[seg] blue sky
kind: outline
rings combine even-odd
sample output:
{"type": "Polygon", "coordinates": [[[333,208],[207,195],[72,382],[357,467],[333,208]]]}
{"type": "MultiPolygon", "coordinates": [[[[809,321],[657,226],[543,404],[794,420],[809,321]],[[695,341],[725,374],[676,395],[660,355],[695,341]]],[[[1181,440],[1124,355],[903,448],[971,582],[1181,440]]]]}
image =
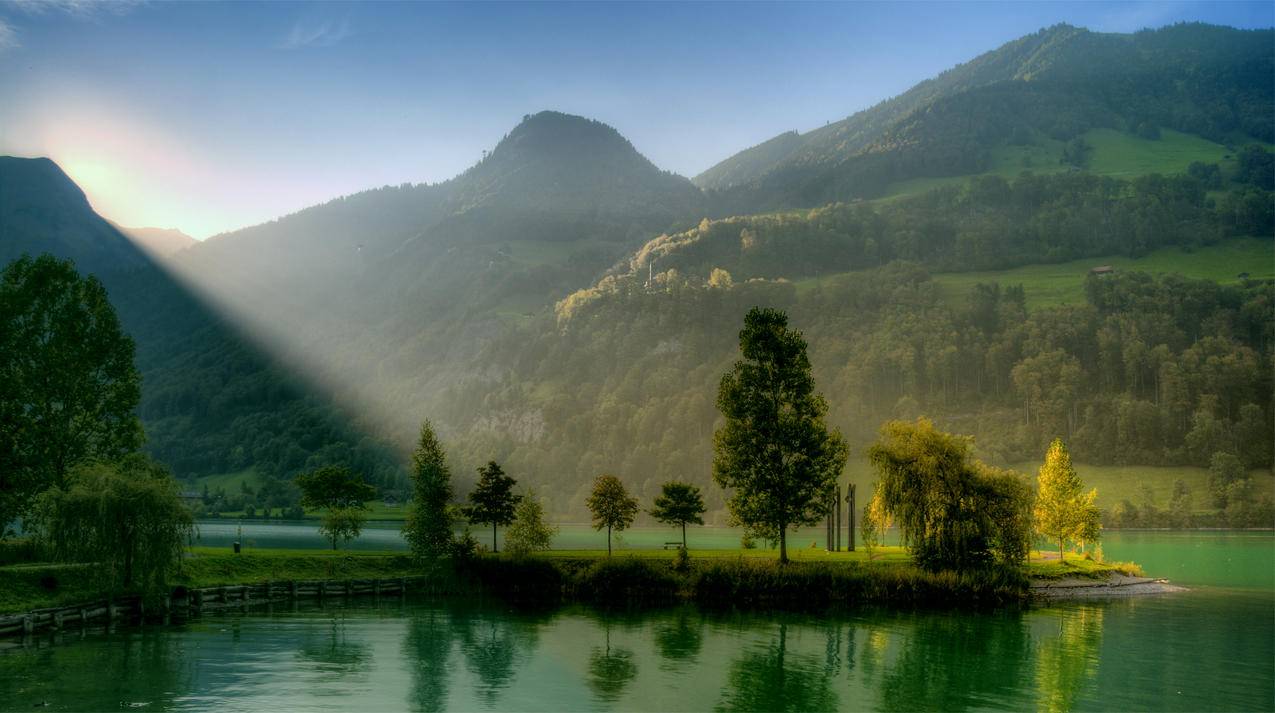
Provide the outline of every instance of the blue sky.
{"type": "Polygon", "coordinates": [[[1060,22],[1118,33],[1194,19],[1246,28],[1275,25],[1275,3],[1140,3],[552,4],[301,3],[35,2],[0,2],[0,154],[52,156],[81,184],[99,212],[128,226],[178,227],[199,238],[272,218],[330,198],[385,184],[446,180],[474,162],[528,113],[553,108],[611,123],[659,166],[688,176],[784,130],[809,130],[899,93],[917,82],[1026,33],[1060,22]]]}

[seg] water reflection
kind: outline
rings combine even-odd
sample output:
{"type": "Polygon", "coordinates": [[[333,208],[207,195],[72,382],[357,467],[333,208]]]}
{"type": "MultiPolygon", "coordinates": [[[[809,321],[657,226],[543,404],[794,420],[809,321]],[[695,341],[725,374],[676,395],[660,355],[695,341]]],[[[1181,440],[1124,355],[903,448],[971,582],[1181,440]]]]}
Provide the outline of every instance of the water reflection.
{"type": "Polygon", "coordinates": [[[1037,710],[1041,713],[1062,713],[1074,709],[1078,698],[1097,673],[1099,662],[1098,655],[1101,644],[1104,613],[1102,608],[1097,606],[1079,606],[1075,607],[1047,609],[1037,613],[1037,620],[1053,627],[1036,627],[1037,633],[1046,628],[1036,647],[1036,664],[1037,710]]]}
{"type": "Polygon", "coordinates": [[[653,623],[651,635],[656,649],[663,660],[661,666],[664,670],[677,671],[686,669],[685,664],[697,659],[703,644],[703,621],[697,610],[688,606],[678,607],[668,618],[653,623]]]}
{"type": "Polygon", "coordinates": [[[601,621],[603,629],[604,646],[600,647],[596,646],[591,649],[588,666],[588,685],[597,700],[604,703],[613,703],[619,699],[627,685],[637,676],[638,670],[633,660],[634,654],[630,649],[612,645],[611,640],[612,618],[604,615],[601,621]]]}
{"type": "Polygon", "coordinates": [[[788,623],[780,623],[772,640],[758,649],[747,652],[733,662],[717,710],[728,711],[829,711],[838,709],[838,698],[832,689],[832,672],[814,656],[788,652],[788,623]]]}
{"type": "Polygon", "coordinates": [[[453,638],[449,617],[433,605],[423,612],[417,613],[410,619],[404,643],[404,658],[407,662],[411,680],[409,704],[413,710],[426,711],[441,711],[447,708],[450,678],[450,657],[452,652],[453,638]]]}
{"type": "Polygon", "coordinates": [[[1269,709],[1275,690],[1270,671],[1275,658],[1275,595],[1200,593],[1165,598],[1000,611],[992,613],[864,610],[825,616],[707,613],[690,606],[621,616],[574,608],[530,615],[473,602],[429,601],[208,617],[185,626],[37,637],[29,642],[0,642],[0,710],[31,710],[43,703],[62,710],[106,710],[137,702],[152,709],[231,710],[598,710],[927,710],[1036,709],[1042,713],[1140,708],[1162,710],[1269,709]]]}

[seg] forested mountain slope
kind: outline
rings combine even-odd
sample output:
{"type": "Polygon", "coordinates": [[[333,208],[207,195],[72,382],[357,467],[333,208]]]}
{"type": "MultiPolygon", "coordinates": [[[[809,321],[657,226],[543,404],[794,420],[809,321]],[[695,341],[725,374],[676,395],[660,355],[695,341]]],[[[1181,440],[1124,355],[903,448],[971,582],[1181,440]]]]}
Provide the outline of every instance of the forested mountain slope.
{"type": "Polygon", "coordinates": [[[1275,140],[1275,121],[1268,109],[1275,94],[1270,78],[1275,70],[1275,33],[1269,30],[1252,32],[1191,23],[1127,35],[1099,33],[1062,24],[1014,41],[922,83],[903,94],[846,119],[799,136],[783,135],[728,159],[696,177],[696,183],[714,193],[719,214],[793,207],[810,207],[837,200],[878,195],[891,183],[915,178],[976,174],[987,170],[995,149],[1074,139],[1094,128],[1108,128],[1155,137],[1163,127],[1193,134],[1221,143],[1275,140]]]}

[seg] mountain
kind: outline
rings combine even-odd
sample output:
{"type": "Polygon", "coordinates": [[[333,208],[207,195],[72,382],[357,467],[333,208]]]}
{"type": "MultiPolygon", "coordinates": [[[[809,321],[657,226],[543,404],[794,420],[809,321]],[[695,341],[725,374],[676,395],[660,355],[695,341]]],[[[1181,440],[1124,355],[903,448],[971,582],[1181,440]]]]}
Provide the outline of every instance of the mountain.
{"type": "MultiPolygon", "coordinates": [[[[1267,366],[1275,343],[1274,297],[1261,267],[1223,261],[1215,280],[1180,281],[1120,275],[1100,284],[1071,274],[1072,302],[1037,305],[997,274],[941,275],[1079,260],[1132,261],[1170,249],[1227,254],[1234,241],[1266,247],[1274,230],[1271,153],[1261,146],[1231,147],[1263,134],[1275,102],[1257,78],[1269,68],[1271,35],[1189,25],[1130,36],[1054,27],[978,58],[873,109],[812,133],[782,135],[692,181],[657,169],[610,126],[554,111],[528,115],[477,164],[449,181],[371,189],[201,242],[152,267],[110,273],[107,286],[138,346],[148,447],[187,478],[244,473],[278,491],[298,471],[333,462],[350,463],[388,494],[406,488],[404,465],[423,419],[431,419],[447,446],[461,493],[476,466],[493,458],[550,499],[552,512],[578,516],[591,478],[612,471],[647,498],[671,477],[708,485],[716,381],[735,357],[738,320],[754,304],[782,307],[809,336],[816,376],[832,407],[832,420],[860,450],[884,418],[928,414],[946,427],[978,436],[981,454],[1002,464],[1039,455],[1040,440],[1062,432],[1085,458],[1177,466],[1199,463],[1273,425],[1267,366]],[[870,199],[906,179],[913,194],[870,199]]],[[[1241,455],[1248,463],[1268,463],[1270,454],[1249,448],[1241,455]]]]}
{"type": "Polygon", "coordinates": [[[97,273],[145,266],[147,259],[124,234],[94,212],[83,192],[55,163],[46,158],[21,158],[0,156],[0,264],[5,264],[24,253],[35,255],[46,252],[74,260],[82,271],[97,273]]]}
{"type": "MultiPolygon", "coordinates": [[[[355,464],[375,482],[391,487],[400,477],[400,464],[387,446],[351,430],[351,419],[300,374],[261,350],[258,343],[154,261],[158,258],[93,211],[81,190],[52,160],[0,157],[0,264],[25,252],[73,259],[80,271],[94,273],[105,285],[124,328],[136,341],[136,362],[143,375],[143,390],[139,413],[147,432],[147,449],[181,475],[204,473],[211,468],[230,469],[256,468],[277,473],[295,472],[314,460],[329,462],[334,458],[355,464]]],[[[163,245],[186,241],[175,231],[158,231],[163,245]]]]}
{"type": "MultiPolygon", "coordinates": [[[[1100,127],[1155,137],[1164,128],[1201,136],[1219,143],[1250,140],[1275,141],[1275,119],[1267,110],[1275,93],[1270,78],[1275,70],[1275,30],[1246,31],[1191,23],[1127,35],[1098,33],[1061,24],[1012,42],[921,83],[901,95],[838,122],[801,135],[785,134],[725,160],[696,177],[696,184],[717,194],[724,213],[814,205],[881,194],[890,184],[911,179],[981,173],[995,162],[997,152],[1013,151],[1017,147],[1070,141],[1100,127]]],[[[1051,147],[1056,171],[1062,146],[1051,147]]]]}
{"type": "Polygon", "coordinates": [[[194,245],[199,241],[177,229],[148,227],[136,228],[127,228],[112,223],[118,230],[133,240],[136,245],[155,258],[167,258],[180,251],[194,245]]]}

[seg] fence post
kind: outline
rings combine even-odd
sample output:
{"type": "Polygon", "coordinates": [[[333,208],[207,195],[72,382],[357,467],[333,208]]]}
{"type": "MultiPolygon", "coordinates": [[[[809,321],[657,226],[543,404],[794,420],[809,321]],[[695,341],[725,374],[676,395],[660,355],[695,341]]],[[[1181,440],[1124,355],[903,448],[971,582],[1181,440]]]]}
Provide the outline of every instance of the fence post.
{"type": "Polygon", "coordinates": [[[848,515],[849,532],[848,539],[848,551],[855,552],[855,539],[857,510],[856,505],[856,485],[852,483],[848,485],[847,501],[849,506],[848,515]]]}

